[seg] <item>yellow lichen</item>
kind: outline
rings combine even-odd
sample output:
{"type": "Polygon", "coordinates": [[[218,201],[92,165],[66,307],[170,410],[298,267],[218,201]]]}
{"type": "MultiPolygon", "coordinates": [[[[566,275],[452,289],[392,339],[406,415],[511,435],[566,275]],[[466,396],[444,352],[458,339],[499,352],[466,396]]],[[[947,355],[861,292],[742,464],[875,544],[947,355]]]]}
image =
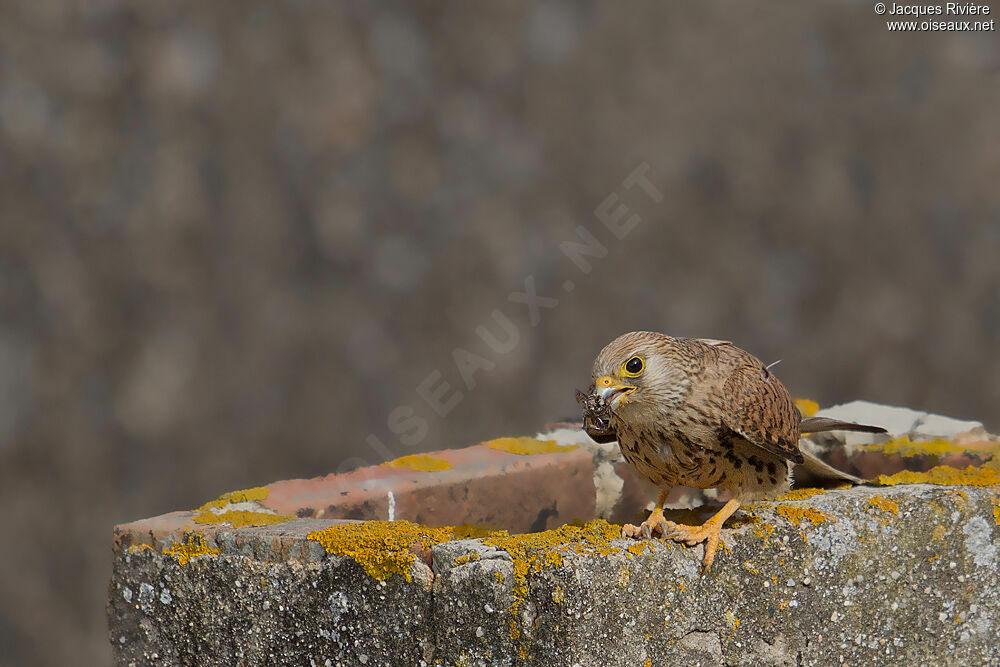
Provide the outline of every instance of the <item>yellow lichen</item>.
{"type": "Polygon", "coordinates": [[[968,501],[968,497],[967,493],[961,490],[950,490],[945,493],[948,495],[953,495],[959,497],[964,501],[968,501]]]}
{"type": "Polygon", "coordinates": [[[226,493],[215,500],[207,503],[198,508],[198,511],[206,511],[212,508],[221,509],[230,504],[234,504],[244,502],[262,501],[269,496],[269,489],[265,487],[254,487],[247,489],[239,490],[226,493]]]}
{"type": "Polygon", "coordinates": [[[631,544],[627,547],[627,551],[631,554],[636,556],[641,555],[648,548],[651,552],[653,548],[651,544],[645,541],[639,541],[631,544]]]}
{"type": "Polygon", "coordinates": [[[860,446],[864,449],[881,452],[887,454],[898,454],[903,457],[927,456],[940,457],[952,453],[966,451],[967,447],[945,439],[935,439],[923,441],[913,441],[906,435],[893,438],[889,442],[860,446]]]}
{"type": "Polygon", "coordinates": [[[244,527],[251,526],[256,527],[281,523],[294,519],[295,515],[281,515],[262,512],[246,511],[240,510],[238,511],[227,511],[219,514],[209,511],[203,511],[192,519],[198,524],[228,524],[234,527],[244,527]]]}
{"type": "Polygon", "coordinates": [[[647,657],[644,661],[643,666],[644,667],[652,667],[652,659],[647,657]]]}
{"type": "Polygon", "coordinates": [[[556,586],[551,595],[553,602],[557,604],[561,604],[565,599],[565,594],[562,588],[558,586],[556,586]]]}
{"type": "Polygon", "coordinates": [[[754,524],[754,531],[757,536],[764,538],[766,542],[769,537],[773,534],[775,527],[770,524],[760,522],[754,524]]]}
{"type": "Polygon", "coordinates": [[[732,610],[726,612],[726,620],[731,627],[734,634],[740,624],[740,620],[735,614],[732,610]]]}
{"type": "Polygon", "coordinates": [[[963,470],[948,466],[937,466],[926,472],[903,471],[890,476],[880,475],[876,478],[875,483],[884,486],[925,483],[941,485],[958,485],[987,486],[1000,484],[1000,474],[988,467],[979,467],[969,466],[963,470]]]}
{"type": "Polygon", "coordinates": [[[493,576],[494,576],[495,581],[498,583],[503,583],[505,579],[505,577],[503,573],[499,572],[494,572],[493,576]]]}
{"type": "Polygon", "coordinates": [[[932,533],[932,540],[943,540],[944,536],[947,531],[946,527],[943,525],[936,525],[932,533]]]}
{"type": "Polygon", "coordinates": [[[834,519],[818,510],[813,508],[801,508],[788,505],[779,505],[775,511],[798,527],[802,521],[807,521],[814,526],[818,525],[826,521],[833,521],[834,519]]]}
{"type": "Polygon", "coordinates": [[[478,552],[472,552],[457,557],[454,561],[454,566],[459,566],[471,562],[480,561],[480,556],[478,552]]]}
{"type": "Polygon", "coordinates": [[[759,574],[759,570],[752,565],[749,561],[745,561],[743,564],[744,569],[752,574],[759,574]]]}
{"type": "Polygon", "coordinates": [[[415,454],[398,458],[392,461],[386,462],[382,464],[384,466],[405,468],[416,471],[425,472],[435,472],[454,468],[449,462],[441,458],[424,455],[415,454]]]}
{"type": "Polygon", "coordinates": [[[1000,496],[992,497],[993,510],[993,514],[996,524],[1000,526],[1000,496]]]}
{"type": "Polygon", "coordinates": [[[899,508],[897,503],[883,496],[875,495],[868,498],[869,504],[877,508],[887,512],[890,512],[895,515],[899,515],[899,508]]]}
{"type": "Polygon", "coordinates": [[[817,488],[802,488],[789,491],[777,500],[800,500],[808,498],[815,495],[825,493],[825,489],[817,488]]]}
{"type": "Polygon", "coordinates": [[[185,565],[189,563],[191,559],[201,556],[218,556],[220,553],[219,549],[208,546],[202,534],[197,532],[196,534],[188,534],[186,542],[176,542],[169,548],[163,551],[164,554],[170,555],[175,557],[180,565],[185,565]]]}
{"type": "Polygon", "coordinates": [[[138,553],[144,550],[155,551],[150,545],[146,544],[139,544],[137,545],[133,545],[128,548],[128,552],[133,554],[138,553]]]}
{"type": "Polygon", "coordinates": [[[576,445],[561,446],[554,440],[541,441],[530,437],[504,437],[482,443],[491,448],[513,454],[528,455],[547,454],[572,451],[578,449],[576,445]]]}
{"type": "Polygon", "coordinates": [[[361,523],[335,525],[325,529],[309,533],[307,538],[319,542],[329,554],[349,556],[363,567],[368,575],[376,579],[385,580],[396,574],[403,576],[407,581],[411,581],[410,569],[416,558],[411,548],[428,549],[437,544],[450,540],[454,536],[451,528],[432,528],[405,521],[370,521],[361,523]]]}
{"type": "Polygon", "coordinates": [[[807,399],[795,399],[794,401],[795,405],[803,417],[812,417],[819,409],[819,404],[813,400],[807,399]]]}

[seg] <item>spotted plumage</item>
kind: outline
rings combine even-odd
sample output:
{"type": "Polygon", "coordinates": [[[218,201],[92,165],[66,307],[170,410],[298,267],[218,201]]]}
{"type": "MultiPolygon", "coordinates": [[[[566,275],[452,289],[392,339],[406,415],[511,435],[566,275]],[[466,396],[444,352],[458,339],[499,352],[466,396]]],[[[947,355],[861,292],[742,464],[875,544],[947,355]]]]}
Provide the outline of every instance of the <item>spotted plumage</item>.
{"type": "Polygon", "coordinates": [[[790,488],[793,466],[804,463],[816,476],[858,481],[799,450],[800,433],[838,428],[879,432],[883,429],[821,419],[803,421],[786,388],[758,358],[724,340],[675,338],[652,332],[634,332],[618,337],[602,350],[595,361],[590,394],[586,398],[588,433],[602,442],[617,438],[623,455],[640,477],[662,490],[654,512],[641,527],[626,526],[623,531],[626,536],[649,535],[655,529],[667,537],[690,543],[706,541],[705,564],[710,566],[722,524],[742,502],[779,496],[790,488]],[[722,488],[730,491],[733,499],[713,518],[700,527],[680,526],[664,520],[661,509],[667,490],[677,485],[699,488],[722,488]]]}

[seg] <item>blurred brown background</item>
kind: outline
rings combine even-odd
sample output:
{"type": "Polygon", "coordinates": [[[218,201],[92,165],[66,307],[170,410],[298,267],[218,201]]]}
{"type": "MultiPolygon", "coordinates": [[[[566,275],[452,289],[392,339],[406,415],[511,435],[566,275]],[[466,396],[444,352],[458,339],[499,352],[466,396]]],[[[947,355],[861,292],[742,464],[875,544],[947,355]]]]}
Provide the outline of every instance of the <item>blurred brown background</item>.
{"type": "Polygon", "coordinates": [[[6,526],[0,539],[0,662],[15,664],[102,664],[109,660],[104,612],[112,524],[200,504],[228,490],[381,460],[365,438],[374,434],[394,456],[534,430],[551,419],[577,413],[572,390],[585,384],[595,352],[617,333],[639,328],[733,340],[771,362],[794,393],[826,404],[860,397],[982,420],[997,429],[1000,397],[1000,46],[995,33],[890,34],[867,2],[534,3],[188,2],[13,0],[0,4],[0,495],[6,526]],[[437,417],[415,389],[435,369],[454,388],[463,385],[451,355],[460,346],[496,364],[446,418],[437,417]],[[507,355],[494,355],[474,333],[496,308],[518,326],[519,342],[507,355]],[[608,247],[585,276],[559,249],[580,224],[608,247]],[[595,218],[594,210],[613,193],[643,220],[620,242],[595,218]],[[388,415],[409,405],[430,427],[422,441],[407,447],[387,427],[388,415]],[[561,299],[531,327],[526,306],[508,299],[530,275],[539,293],[561,299]],[[664,199],[658,203],[621,181],[642,163],[664,199]]]}

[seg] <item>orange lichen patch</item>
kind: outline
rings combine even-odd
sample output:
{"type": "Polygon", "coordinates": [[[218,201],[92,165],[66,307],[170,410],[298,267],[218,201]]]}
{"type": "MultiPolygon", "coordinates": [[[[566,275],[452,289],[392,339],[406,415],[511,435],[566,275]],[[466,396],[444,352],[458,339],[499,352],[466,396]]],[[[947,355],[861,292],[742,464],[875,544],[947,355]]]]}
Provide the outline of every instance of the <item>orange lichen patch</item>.
{"type": "Polygon", "coordinates": [[[816,488],[802,488],[789,491],[777,500],[800,500],[808,498],[815,495],[825,493],[826,489],[816,488]]]}
{"type": "Polygon", "coordinates": [[[765,542],[776,529],[773,525],[761,522],[759,521],[754,523],[754,531],[757,536],[765,539],[765,542]]]}
{"type": "Polygon", "coordinates": [[[432,472],[446,470],[454,468],[449,462],[441,458],[424,455],[415,454],[402,457],[382,464],[384,466],[405,468],[416,471],[425,472],[432,472]]]}
{"type": "Polygon", "coordinates": [[[459,566],[471,562],[480,561],[480,554],[477,552],[473,552],[471,553],[456,557],[454,561],[454,566],[459,566]]]}
{"type": "Polygon", "coordinates": [[[140,545],[135,545],[128,547],[128,552],[132,554],[138,553],[144,550],[155,551],[150,545],[146,544],[138,544],[140,545]]]}
{"type": "Polygon", "coordinates": [[[936,525],[932,533],[932,540],[943,540],[944,537],[948,529],[943,525],[936,525]]]}
{"type": "Polygon", "coordinates": [[[558,586],[556,586],[551,595],[553,602],[559,604],[565,601],[565,594],[562,588],[558,586]]]}
{"type": "Polygon", "coordinates": [[[329,554],[349,556],[363,567],[368,575],[376,579],[385,580],[396,574],[401,575],[408,581],[412,580],[410,571],[416,557],[410,548],[428,549],[435,545],[452,539],[453,533],[450,528],[433,528],[405,521],[370,521],[361,523],[335,525],[325,529],[309,533],[307,539],[319,542],[329,554]]]}
{"type": "Polygon", "coordinates": [[[968,501],[968,497],[967,493],[961,490],[950,490],[945,493],[948,495],[953,495],[959,497],[964,501],[968,501]]]}
{"type": "Polygon", "coordinates": [[[834,521],[833,518],[813,508],[800,508],[787,505],[780,505],[776,508],[776,512],[798,527],[803,521],[807,521],[814,526],[818,525],[826,521],[834,521]]]}
{"type": "Polygon", "coordinates": [[[629,553],[636,556],[640,555],[647,549],[652,552],[653,548],[651,544],[645,541],[638,541],[630,545],[627,549],[629,553]]]}
{"type": "Polygon", "coordinates": [[[510,554],[513,565],[514,584],[512,592],[514,600],[510,610],[513,616],[510,635],[512,639],[520,639],[521,633],[516,621],[518,611],[528,594],[528,578],[530,574],[539,572],[545,567],[557,567],[563,565],[563,555],[570,553],[598,555],[604,556],[619,552],[619,548],[611,546],[611,541],[621,536],[621,527],[613,525],[601,519],[596,519],[580,526],[566,525],[548,531],[518,535],[511,535],[505,531],[497,531],[482,539],[483,543],[500,548],[510,554]]]}
{"type": "Polygon", "coordinates": [[[215,500],[207,503],[198,508],[198,511],[207,511],[212,508],[221,509],[230,504],[234,504],[244,502],[262,501],[269,496],[269,489],[265,487],[254,487],[247,489],[239,490],[226,493],[215,500]]]}
{"type": "Polygon", "coordinates": [[[752,565],[749,561],[746,561],[742,564],[745,570],[752,574],[759,574],[759,570],[752,565]]]}
{"type": "Polygon", "coordinates": [[[903,457],[928,456],[940,457],[952,453],[966,451],[967,447],[961,444],[957,444],[947,439],[935,439],[924,441],[913,441],[907,436],[894,437],[890,442],[860,446],[863,449],[881,452],[887,454],[898,454],[903,457]]]}
{"type": "Polygon", "coordinates": [[[454,539],[464,539],[481,538],[498,531],[499,528],[466,523],[451,528],[454,535],[454,539]]]}
{"type": "Polygon", "coordinates": [[[799,398],[801,399],[794,399],[794,403],[801,414],[805,417],[812,417],[819,409],[819,404],[812,400],[799,398]]]}
{"type": "Polygon", "coordinates": [[[1000,484],[1000,474],[988,467],[979,467],[969,466],[963,470],[948,466],[937,466],[926,472],[903,471],[890,476],[880,475],[876,478],[875,483],[884,486],[924,483],[943,485],[958,485],[987,486],[1000,484]]]}
{"type": "Polygon", "coordinates": [[[577,445],[560,445],[554,440],[543,441],[528,437],[505,437],[484,442],[483,444],[494,449],[514,454],[527,455],[547,454],[572,451],[577,449],[577,445]]]}
{"type": "Polygon", "coordinates": [[[868,502],[872,506],[887,512],[890,512],[895,515],[899,515],[899,508],[897,503],[883,496],[876,495],[869,497],[868,502]]]}
{"type": "Polygon", "coordinates": [[[163,551],[164,554],[170,555],[175,557],[180,565],[185,565],[189,563],[191,559],[201,556],[218,556],[220,553],[219,549],[208,546],[202,534],[198,533],[196,534],[189,534],[186,542],[176,542],[169,548],[163,551]]]}
{"type": "Polygon", "coordinates": [[[202,512],[193,518],[196,523],[203,524],[228,524],[234,527],[245,527],[249,526],[256,527],[286,522],[296,518],[294,515],[282,515],[260,512],[238,510],[219,513],[208,511],[202,512]]]}
{"type": "Polygon", "coordinates": [[[993,510],[993,514],[996,524],[1000,526],[1000,496],[992,497],[993,510]]]}

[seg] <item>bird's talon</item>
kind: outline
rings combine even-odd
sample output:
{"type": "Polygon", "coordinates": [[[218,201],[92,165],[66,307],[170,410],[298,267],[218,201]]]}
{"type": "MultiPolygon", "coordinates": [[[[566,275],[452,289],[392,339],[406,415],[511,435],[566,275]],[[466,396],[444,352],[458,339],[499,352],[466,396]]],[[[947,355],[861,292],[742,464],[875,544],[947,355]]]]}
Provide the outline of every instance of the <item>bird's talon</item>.
{"type": "Polygon", "coordinates": [[[641,530],[643,537],[650,540],[652,536],[650,526],[644,522],[641,526],[641,530]]]}

